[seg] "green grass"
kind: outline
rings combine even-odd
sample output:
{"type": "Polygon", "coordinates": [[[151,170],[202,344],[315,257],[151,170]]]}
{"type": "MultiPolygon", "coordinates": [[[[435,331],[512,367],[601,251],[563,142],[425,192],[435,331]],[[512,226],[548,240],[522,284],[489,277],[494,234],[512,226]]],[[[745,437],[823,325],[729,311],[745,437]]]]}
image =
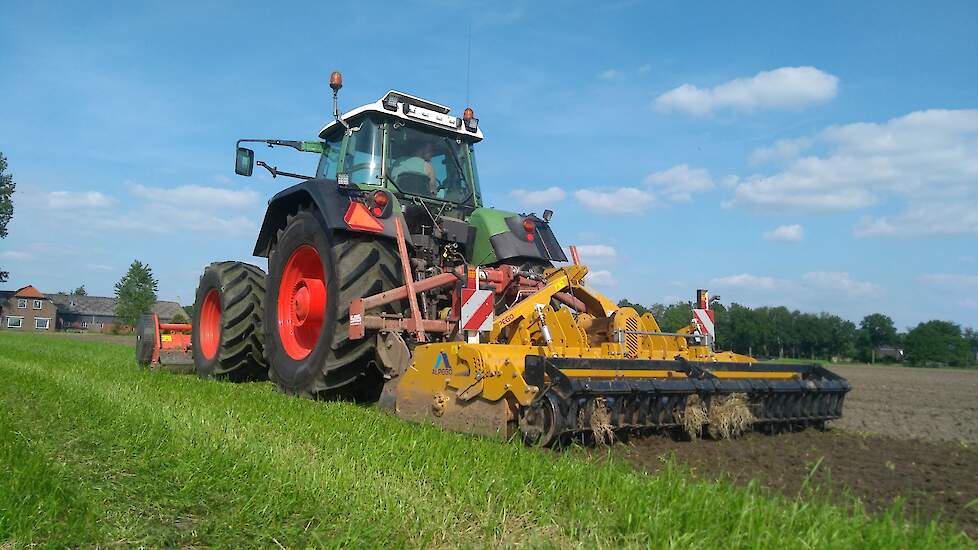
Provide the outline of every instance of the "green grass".
{"type": "Polygon", "coordinates": [[[775,497],[752,488],[696,481],[679,467],[668,467],[657,475],[643,474],[611,460],[592,462],[573,452],[559,454],[408,424],[371,409],[343,403],[317,403],[281,395],[269,384],[232,385],[136,368],[130,347],[94,342],[0,333],[0,546],[76,546],[111,545],[255,547],[358,546],[449,546],[524,545],[533,547],[608,546],[677,547],[940,547],[969,545],[969,540],[938,524],[907,524],[897,512],[871,519],[856,508],[775,497]]]}

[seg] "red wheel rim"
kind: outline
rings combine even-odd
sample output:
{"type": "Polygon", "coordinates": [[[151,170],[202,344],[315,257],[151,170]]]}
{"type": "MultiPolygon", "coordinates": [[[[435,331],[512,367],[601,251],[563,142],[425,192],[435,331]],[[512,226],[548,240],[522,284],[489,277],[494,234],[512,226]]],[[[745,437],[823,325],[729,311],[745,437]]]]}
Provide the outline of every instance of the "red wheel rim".
{"type": "Polygon", "coordinates": [[[292,359],[300,360],[308,356],[315,347],[323,328],[327,298],[326,283],[321,259],[317,250],[309,245],[302,245],[292,253],[282,273],[277,302],[277,320],[279,336],[285,351],[292,359]]]}
{"type": "Polygon", "coordinates": [[[211,289],[206,295],[202,304],[199,322],[200,326],[199,330],[201,351],[204,357],[209,360],[216,356],[220,341],[221,329],[221,311],[220,296],[217,289],[211,289]]]}

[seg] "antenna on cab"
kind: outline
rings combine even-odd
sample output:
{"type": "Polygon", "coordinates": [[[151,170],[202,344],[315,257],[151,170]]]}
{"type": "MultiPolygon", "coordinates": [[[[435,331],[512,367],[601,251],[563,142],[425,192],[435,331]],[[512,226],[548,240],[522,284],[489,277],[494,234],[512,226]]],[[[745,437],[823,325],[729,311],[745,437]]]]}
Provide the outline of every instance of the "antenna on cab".
{"type": "Polygon", "coordinates": [[[349,125],[341,118],[338,106],[338,93],[343,85],[343,78],[341,72],[334,70],[331,74],[329,80],[329,85],[332,90],[333,104],[333,112],[335,120],[341,123],[348,132],[350,129],[349,125]]]}

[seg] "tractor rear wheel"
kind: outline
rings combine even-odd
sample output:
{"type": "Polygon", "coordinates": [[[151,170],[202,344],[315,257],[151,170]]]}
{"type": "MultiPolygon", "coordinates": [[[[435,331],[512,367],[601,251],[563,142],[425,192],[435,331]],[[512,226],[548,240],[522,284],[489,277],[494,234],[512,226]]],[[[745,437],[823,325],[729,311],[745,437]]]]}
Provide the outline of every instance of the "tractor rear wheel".
{"type": "Polygon", "coordinates": [[[197,289],[192,327],[192,344],[195,369],[198,375],[204,378],[218,378],[238,382],[266,379],[267,369],[263,353],[264,332],[262,328],[266,274],[258,267],[240,262],[227,261],[212,263],[204,270],[197,289]]]}
{"type": "MultiPolygon", "coordinates": [[[[286,393],[321,399],[348,399],[367,402],[379,399],[384,380],[375,362],[375,338],[369,337],[355,341],[348,338],[349,306],[353,299],[372,295],[401,286],[399,259],[394,242],[374,236],[327,230],[318,211],[306,208],[289,217],[284,228],[278,232],[269,255],[268,304],[265,311],[266,357],[269,364],[269,377],[286,393]]],[[[400,311],[392,303],[387,312],[400,311]]]]}

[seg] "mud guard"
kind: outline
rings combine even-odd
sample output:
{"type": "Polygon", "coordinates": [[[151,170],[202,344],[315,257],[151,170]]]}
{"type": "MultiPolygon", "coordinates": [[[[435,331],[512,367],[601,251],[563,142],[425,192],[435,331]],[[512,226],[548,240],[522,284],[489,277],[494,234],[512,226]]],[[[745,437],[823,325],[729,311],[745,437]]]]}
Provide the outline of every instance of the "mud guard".
{"type": "MultiPolygon", "coordinates": [[[[361,200],[366,196],[367,192],[354,185],[339,185],[335,180],[325,179],[310,179],[287,188],[274,195],[269,202],[253,252],[255,256],[267,258],[276,231],[284,227],[287,217],[298,210],[301,205],[311,204],[316,206],[321,220],[327,229],[354,232],[345,222],[344,217],[352,202],[361,200]]],[[[395,239],[395,218],[402,218],[401,213],[387,215],[376,219],[383,225],[383,230],[372,234],[382,238],[395,239]]],[[[406,236],[410,245],[410,236],[406,236]]]]}

